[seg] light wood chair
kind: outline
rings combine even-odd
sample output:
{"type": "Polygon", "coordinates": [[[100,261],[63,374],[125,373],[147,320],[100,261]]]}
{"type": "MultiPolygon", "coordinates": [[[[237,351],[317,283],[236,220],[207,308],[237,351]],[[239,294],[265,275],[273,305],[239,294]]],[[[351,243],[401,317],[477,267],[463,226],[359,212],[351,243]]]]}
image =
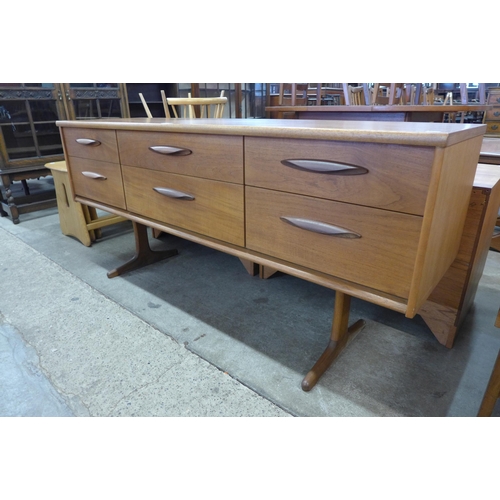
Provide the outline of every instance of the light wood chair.
{"type": "MultiPolygon", "coordinates": [[[[477,417],[488,417],[492,415],[495,406],[500,395],[500,351],[499,351],[485,392],[477,417]]],[[[495,323],[496,327],[500,328],[500,309],[499,309],[495,323]]]]}
{"type": "Polygon", "coordinates": [[[169,110],[169,105],[175,118],[188,118],[192,119],[199,118],[222,118],[227,99],[224,95],[224,90],[222,90],[220,96],[212,98],[191,97],[190,92],[187,98],[167,98],[162,90],[162,98],[166,116],[171,117],[169,110]]]}
{"type": "Polygon", "coordinates": [[[406,104],[407,100],[406,95],[406,88],[404,83],[374,83],[371,87],[366,83],[355,86],[343,83],[344,93],[344,98],[346,105],[387,105],[406,104]]]}
{"type": "Polygon", "coordinates": [[[374,105],[389,105],[406,104],[406,98],[405,83],[374,83],[372,90],[371,88],[372,94],[371,103],[374,105]]]}
{"type": "Polygon", "coordinates": [[[370,90],[367,84],[364,84],[356,86],[350,85],[346,83],[343,83],[343,88],[344,100],[346,105],[371,105],[371,97],[370,90]]]}
{"type": "MultiPolygon", "coordinates": [[[[166,97],[165,92],[161,90],[162,101],[166,118],[187,118],[191,119],[198,118],[222,118],[225,106],[227,102],[227,97],[224,97],[224,90],[221,91],[220,97],[206,98],[191,97],[191,93],[189,93],[187,98],[172,98],[166,97]],[[171,108],[172,114],[170,112],[171,108]]],[[[153,118],[152,114],[146,101],[141,93],[138,93],[148,118],[153,118]]]]}
{"type": "MultiPolygon", "coordinates": [[[[308,83],[279,83],[278,106],[306,106],[308,103],[308,83]]],[[[277,119],[289,118],[294,118],[294,113],[280,111],[281,112],[277,112],[277,119]]]]}
{"type": "Polygon", "coordinates": [[[278,105],[283,106],[296,106],[307,105],[308,95],[307,93],[308,89],[308,83],[279,83],[279,96],[278,105]]]}
{"type": "Polygon", "coordinates": [[[436,96],[436,84],[432,84],[431,86],[422,88],[423,100],[422,104],[425,105],[434,105],[436,96]]]}
{"type": "Polygon", "coordinates": [[[109,214],[102,216],[98,216],[95,208],[74,201],[65,160],[56,162],[47,163],[45,167],[50,169],[53,177],[60,223],[61,231],[64,235],[72,236],[79,240],[84,246],[90,246],[96,239],[101,237],[101,228],[114,224],[129,220],[123,217],[109,214]]]}
{"type": "Polygon", "coordinates": [[[405,86],[405,92],[406,104],[411,105],[430,105],[434,104],[436,84],[431,84],[430,86],[420,83],[406,83],[405,86]]]}

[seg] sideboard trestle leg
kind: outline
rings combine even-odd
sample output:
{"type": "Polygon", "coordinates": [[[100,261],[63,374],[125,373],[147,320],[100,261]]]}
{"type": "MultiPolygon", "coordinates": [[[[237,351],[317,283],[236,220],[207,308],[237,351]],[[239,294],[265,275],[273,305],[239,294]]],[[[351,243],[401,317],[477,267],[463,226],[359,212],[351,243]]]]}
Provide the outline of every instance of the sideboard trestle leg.
{"type": "Polygon", "coordinates": [[[330,340],[325,350],[313,367],[307,374],[303,380],[301,386],[304,391],[309,391],[315,386],[319,379],[346,346],[351,339],[364,328],[366,323],[362,318],[349,327],[348,325],[351,297],[341,292],[335,291],[335,301],[333,322],[330,340]]]}
{"type": "Polygon", "coordinates": [[[127,262],[113,270],[107,273],[108,278],[113,278],[125,273],[160,261],[178,254],[177,249],[173,249],[161,251],[154,251],[150,248],[147,231],[147,226],[133,221],[134,237],[135,235],[136,252],[133,258],[127,262]]]}

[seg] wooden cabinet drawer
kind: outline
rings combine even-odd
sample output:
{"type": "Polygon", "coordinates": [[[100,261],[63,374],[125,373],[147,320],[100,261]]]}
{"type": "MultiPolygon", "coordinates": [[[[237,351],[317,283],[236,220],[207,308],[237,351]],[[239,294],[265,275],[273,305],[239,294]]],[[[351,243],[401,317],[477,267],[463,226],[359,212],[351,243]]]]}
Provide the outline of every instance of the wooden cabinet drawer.
{"type": "Polygon", "coordinates": [[[174,133],[125,131],[118,131],[117,136],[120,149],[121,161],[123,165],[152,169],[161,171],[242,184],[243,180],[243,138],[235,136],[222,136],[174,133]]]}
{"type": "Polygon", "coordinates": [[[500,92],[496,91],[498,92],[491,92],[488,94],[487,103],[487,104],[496,105],[500,105],[500,92]]]}
{"type": "Polygon", "coordinates": [[[79,196],[105,204],[124,209],[126,209],[120,165],[115,163],[104,162],[85,159],[74,157],[69,157],[69,164],[75,195],[79,196]]]}
{"type": "Polygon", "coordinates": [[[500,121],[492,121],[484,123],[487,125],[486,134],[500,134],[500,121]]]}
{"type": "Polygon", "coordinates": [[[414,267],[422,221],[421,217],[366,207],[250,187],[246,187],[246,234],[247,248],[351,281],[404,298],[408,297],[414,267]],[[319,233],[297,227],[283,220],[282,217],[293,217],[340,227],[358,234],[360,238],[347,238],[319,233]]]}
{"type": "MultiPolygon", "coordinates": [[[[423,215],[434,155],[434,148],[371,143],[363,143],[246,137],[245,142],[245,183],[249,185],[381,208],[419,215],[423,215]],[[319,160],[362,167],[360,170],[350,169],[346,171],[322,173],[286,165],[281,162],[294,159],[319,160]],[[363,172],[359,175],[344,175],[353,171],[363,172]]],[[[322,163],[318,166],[331,168],[330,163],[322,163]]]]}
{"type": "Polygon", "coordinates": [[[243,186],[235,184],[155,171],[147,171],[141,168],[122,166],[128,211],[213,238],[244,247],[244,207],[243,186]],[[169,191],[174,189],[176,193],[169,191]]]}
{"type": "Polygon", "coordinates": [[[500,121],[500,107],[486,111],[486,113],[485,120],[494,121],[500,121]]]}
{"type": "Polygon", "coordinates": [[[88,129],[82,128],[62,128],[66,152],[67,156],[72,156],[97,160],[115,163],[119,163],[119,157],[115,130],[110,130],[88,129]]]}

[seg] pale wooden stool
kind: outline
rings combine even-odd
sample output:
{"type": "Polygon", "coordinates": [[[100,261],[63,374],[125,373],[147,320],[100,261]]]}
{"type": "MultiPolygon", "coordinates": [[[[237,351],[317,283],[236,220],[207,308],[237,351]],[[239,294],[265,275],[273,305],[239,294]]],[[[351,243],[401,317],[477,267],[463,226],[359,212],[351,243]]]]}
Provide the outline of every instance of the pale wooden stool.
{"type": "Polygon", "coordinates": [[[115,215],[98,216],[95,208],[74,201],[66,165],[65,161],[47,163],[45,166],[50,169],[53,176],[61,230],[64,235],[73,236],[86,246],[91,246],[92,242],[101,236],[100,228],[127,220],[126,218],[115,215]]]}
{"type": "MultiPolygon", "coordinates": [[[[478,417],[487,417],[491,416],[497,401],[500,396],[500,352],[499,352],[491,375],[478,413],[478,417]]],[[[500,308],[495,322],[495,326],[500,328],[500,308]]]]}

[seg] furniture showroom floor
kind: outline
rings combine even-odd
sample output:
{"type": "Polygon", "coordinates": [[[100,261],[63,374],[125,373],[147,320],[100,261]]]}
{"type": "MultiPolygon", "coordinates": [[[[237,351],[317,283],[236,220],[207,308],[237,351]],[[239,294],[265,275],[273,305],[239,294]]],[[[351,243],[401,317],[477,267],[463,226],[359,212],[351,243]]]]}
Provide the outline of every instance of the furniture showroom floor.
{"type": "MultiPolygon", "coordinates": [[[[102,229],[103,237],[88,248],[75,239],[61,234],[56,208],[22,215],[18,226],[5,216],[0,221],[0,416],[439,416],[476,416],[500,345],[500,330],[493,327],[500,302],[500,253],[490,252],[473,308],[450,350],[440,345],[419,317],[409,321],[401,314],[353,299],[351,322],[363,317],[368,323],[310,393],[301,391],[300,382],[327,344],[331,325],[334,291],[279,273],[267,280],[249,276],[237,258],[167,235],[151,240],[152,249],[177,247],[180,255],[110,280],[105,273],[132,257],[135,247],[130,221],[102,229]]],[[[498,403],[493,415],[500,416],[498,403]]]]}

